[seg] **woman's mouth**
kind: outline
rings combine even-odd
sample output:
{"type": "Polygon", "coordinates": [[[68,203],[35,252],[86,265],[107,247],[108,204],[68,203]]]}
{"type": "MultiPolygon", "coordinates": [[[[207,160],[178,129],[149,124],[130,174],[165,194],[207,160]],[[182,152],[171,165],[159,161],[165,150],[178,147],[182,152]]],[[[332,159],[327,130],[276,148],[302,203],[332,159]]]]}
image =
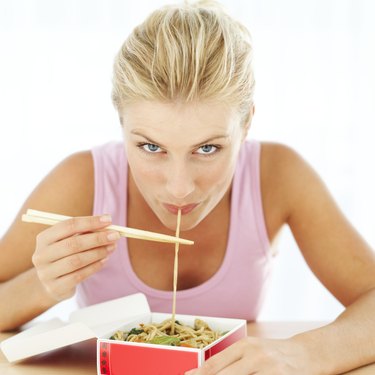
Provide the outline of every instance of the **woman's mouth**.
{"type": "Polygon", "coordinates": [[[177,216],[179,208],[181,210],[181,214],[184,215],[185,215],[191,212],[194,208],[198,206],[198,203],[190,204],[182,206],[178,206],[171,204],[163,203],[164,207],[171,213],[177,216]]]}

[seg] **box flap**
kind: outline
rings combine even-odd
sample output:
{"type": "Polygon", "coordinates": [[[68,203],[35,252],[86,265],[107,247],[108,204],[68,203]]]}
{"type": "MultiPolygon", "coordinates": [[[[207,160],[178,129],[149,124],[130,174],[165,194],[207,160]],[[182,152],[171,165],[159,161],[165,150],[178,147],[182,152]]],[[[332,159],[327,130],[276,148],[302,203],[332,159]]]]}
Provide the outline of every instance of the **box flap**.
{"type": "Polygon", "coordinates": [[[68,323],[64,322],[59,319],[53,319],[49,321],[40,323],[6,340],[1,343],[1,348],[8,361],[12,362],[20,360],[55,349],[100,336],[132,318],[139,315],[151,312],[145,295],[138,293],[132,295],[90,306],[74,311],[70,316],[68,323]]]}
{"type": "Polygon", "coordinates": [[[67,324],[54,318],[52,321],[44,322],[23,332],[3,341],[1,344],[1,348],[8,361],[12,362],[20,360],[55,349],[96,337],[93,331],[82,323],[73,323],[67,324]]]}
{"type": "Polygon", "coordinates": [[[141,314],[150,313],[150,309],[145,295],[141,293],[138,293],[128,296],[104,302],[79,309],[71,313],[69,319],[70,322],[80,322],[91,328],[95,332],[97,328],[102,332],[103,327],[121,324],[141,314]]]}

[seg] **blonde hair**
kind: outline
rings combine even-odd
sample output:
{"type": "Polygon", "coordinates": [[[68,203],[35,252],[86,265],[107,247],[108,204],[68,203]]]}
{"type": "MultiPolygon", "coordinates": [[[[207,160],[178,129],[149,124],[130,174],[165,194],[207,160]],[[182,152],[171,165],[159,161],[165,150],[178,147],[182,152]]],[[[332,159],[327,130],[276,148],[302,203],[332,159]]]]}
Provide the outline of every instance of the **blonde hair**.
{"type": "Polygon", "coordinates": [[[165,6],[153,12],[143,23],[136,27],[123,44],[115,59],[113,81],[112,100],[117,110],[121,110],[126,104],[140,99],[166,101],[180,101],[191,102],[197,100],[219,100],[239,109],[244,122],[248,120],[253,102],[254,78],[251,64],[252,54],[250,34],[244,26],[229,16],[216,1],[199,1],[192,4],[186,1],[182,4],[165,6]]]}

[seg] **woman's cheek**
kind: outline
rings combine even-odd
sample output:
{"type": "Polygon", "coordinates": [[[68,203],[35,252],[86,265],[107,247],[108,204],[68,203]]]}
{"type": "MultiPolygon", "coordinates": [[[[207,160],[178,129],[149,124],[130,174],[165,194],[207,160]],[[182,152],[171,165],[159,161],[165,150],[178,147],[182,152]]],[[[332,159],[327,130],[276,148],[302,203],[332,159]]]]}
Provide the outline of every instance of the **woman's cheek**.
{"type": "Polygon", "coordinates": [[[142,161],[140,162],[136,160],[132,160],[133,163],[129,162],[131,166],[132,172],[134,179],[140,181],[140,180],[145,181],[148,183],[153,182],[163,182],[163,168],[155,163],[149,163],[142,161]]]}
{"type": "Polygon", "coordinates": [[[225,163],[221,162],[215,162],[206,167],[201,169],[199,172],[200,180],[199,178],[201,184],[212,186],[214,185],[217,187],[227,184],[229,178],[230,181],[232,174],[232,168],[225,163]]]}

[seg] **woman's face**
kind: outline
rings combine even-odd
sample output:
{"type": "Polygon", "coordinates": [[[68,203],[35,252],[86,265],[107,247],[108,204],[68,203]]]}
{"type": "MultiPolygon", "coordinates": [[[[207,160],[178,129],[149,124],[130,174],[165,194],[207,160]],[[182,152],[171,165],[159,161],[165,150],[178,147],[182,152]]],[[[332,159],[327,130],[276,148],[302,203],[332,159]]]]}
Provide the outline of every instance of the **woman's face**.
{"type": "Polygon", "coordinates": [[[181,223],[181,230],[190,230],[200,223],[221,200],[230,187],[235,168],[237,158],[241,144],[246,135],[238,114],[221,103],[210,104],[204,103],[168,103],[140,101],[129,105],[120,113],[122,120],[125,145],[131,174],[136,185],[142,196],[158,218],[169,229],[175,230],[176,217],[179,207],[183,216],[181,223]]]}

